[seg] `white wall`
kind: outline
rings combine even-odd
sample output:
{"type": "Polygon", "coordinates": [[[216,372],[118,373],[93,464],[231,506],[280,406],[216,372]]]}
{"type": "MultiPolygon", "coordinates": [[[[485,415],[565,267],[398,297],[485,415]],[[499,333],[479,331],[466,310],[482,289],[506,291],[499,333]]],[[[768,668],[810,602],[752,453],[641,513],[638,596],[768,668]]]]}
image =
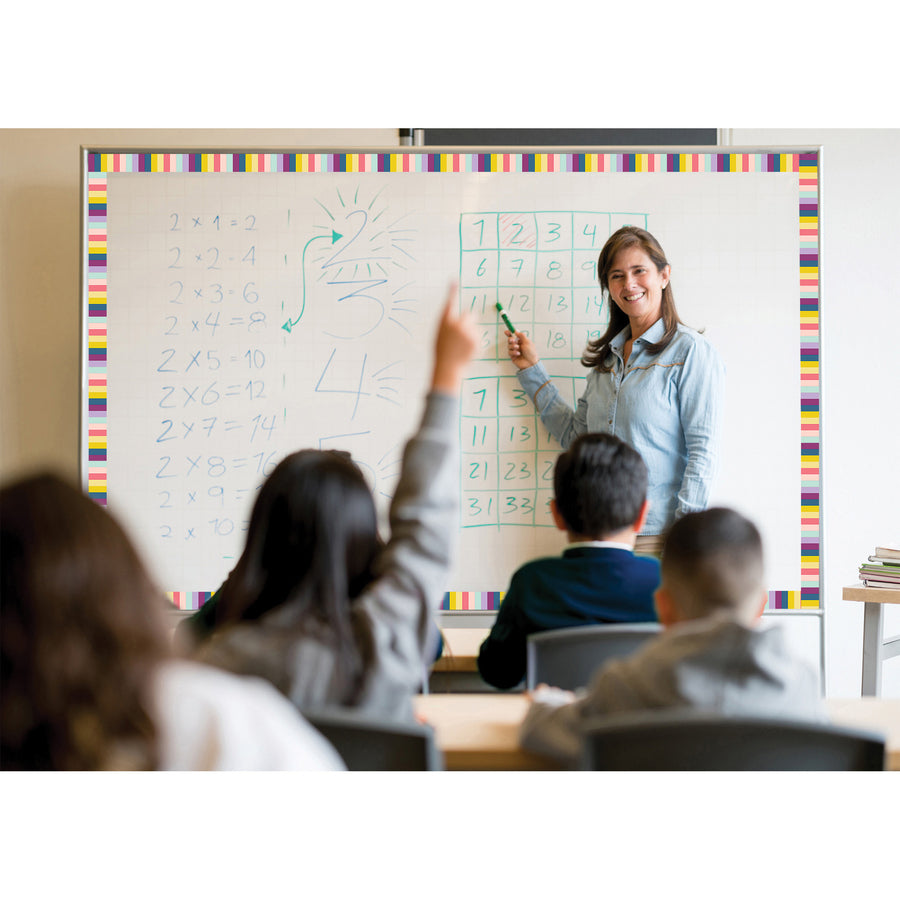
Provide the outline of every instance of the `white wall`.
{"type": "MultiPolygon", "coordinates": [[[[857,581],[857,567],[877,544],[900,539],[900,275],[895,271],[900,223],[900,129],[729,129],[724,139],[734,146],[822,146],[820,233],[822,244],[821,271],[821,445],[826,694],[831,698],[860,695],[863,615],[862,604],[841,601],[841,588],[857,581]]],[[[882,696],[900,697],[900,656],[883,664],[882,696]]],[[[900,634],[900,605],[885,608],[885,634],[900,634]]]]}

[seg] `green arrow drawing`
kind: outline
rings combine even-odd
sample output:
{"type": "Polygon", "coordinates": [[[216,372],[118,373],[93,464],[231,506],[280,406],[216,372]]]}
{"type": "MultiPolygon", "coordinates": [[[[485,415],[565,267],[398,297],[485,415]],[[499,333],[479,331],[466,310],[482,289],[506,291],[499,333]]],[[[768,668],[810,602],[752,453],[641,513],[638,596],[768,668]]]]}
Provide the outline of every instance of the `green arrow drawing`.
{"type": "MultiPolygon", "coordinates": [[[[312,238],[306,243],[303,249],[301,261],[302,279],[302,290],[301,309],[299,315],[294,319],[289,319],[280,327],[289,333],[299,322],[305,310],[306,300],[306,279],[305,275],[306,271],[305,262],[306,253],[311,243],[317,240],[330,238],[328,235],[320,235],[312,238]]],[[[333,245],[344,236],[332,229],[330,237],[333,245]]]]}

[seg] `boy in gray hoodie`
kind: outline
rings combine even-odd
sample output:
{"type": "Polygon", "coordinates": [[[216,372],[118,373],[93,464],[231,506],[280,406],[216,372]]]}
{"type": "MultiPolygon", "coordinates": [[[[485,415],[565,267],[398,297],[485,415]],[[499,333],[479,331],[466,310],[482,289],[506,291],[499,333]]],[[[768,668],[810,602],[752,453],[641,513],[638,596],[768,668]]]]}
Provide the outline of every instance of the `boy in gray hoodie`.
{"type": "Polygon", "coordinates": [[[668,532],[661,562],[661,582],[654,599],[663,632],[626,658],[610,661],[595,674],[584,697],[541,684],[533,693],[531,705],[520,729],[521,746],[575,764],[581,757],[581,723],[595,715],[657,709],[690,708],[725,715],[782,716],[817,721],[827,720],[815,672],[791,656],[779,627],[757,627],[766,603],[761,536],[753,523],[731,509],[717,508],[683,516],[668,532]]]}

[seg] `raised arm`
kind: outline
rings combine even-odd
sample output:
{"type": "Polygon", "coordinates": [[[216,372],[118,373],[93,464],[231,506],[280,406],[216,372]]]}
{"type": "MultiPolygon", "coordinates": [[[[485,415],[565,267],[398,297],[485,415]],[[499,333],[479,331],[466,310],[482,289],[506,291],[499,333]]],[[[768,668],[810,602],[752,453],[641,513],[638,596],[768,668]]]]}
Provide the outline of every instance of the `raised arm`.
{"type": "Polygon", "coordinates": [[[420,426],[405,447],[401,475],[390,509],[390,537],[375,565],[376,578],[359,601],[368,615],[378,664],[391,670],[393,680],[414,686],[422,674],[431,641],[430,622],[443,597],[458,526],[459,464],[458,452],[459,392],[466,367],[477,345],[477,332],[469,315],[456,316],[457,295],[455,285],[449,290],[436,336],[432,377],[420,426]]]}
{"type": "Polygon", "coordinates": [[[579,400],[575,411],[561,398],[541,362],[534,344],[526,335],[518,331],[511,333],[507,328],[508,355],[519,371],[518,380],[529,396],[543,423],[564,450],[576,436],[587,431],[587,406],[584,400],[579,400]]]}
{"type": "Polygon", "coordinates": [[[455,310],[458,303],[457,286],[453,283],[449,288],[435,341],[434,360],[431,388],[457,397],[468,364],[474,353],[477,342],[477,333],[471,316],[467,314],[457,316],[455,310]]]}

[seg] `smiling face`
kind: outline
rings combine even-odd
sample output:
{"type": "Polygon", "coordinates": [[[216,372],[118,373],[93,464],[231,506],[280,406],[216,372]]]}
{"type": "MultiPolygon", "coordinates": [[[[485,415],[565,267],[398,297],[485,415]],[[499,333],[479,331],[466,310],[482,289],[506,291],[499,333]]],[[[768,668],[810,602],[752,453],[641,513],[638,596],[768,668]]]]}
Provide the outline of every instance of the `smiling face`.
{"type": "Polygon", "coordinates": [[[637,245],[631,245],[619,251],[613,259],[608,275],[608,289],[613,302],[630,318],[633,334],[644,331],[661,317],[662,291],[669,279],[671,268],[667,265],[660,271],[649,256],[637,245]]]}

